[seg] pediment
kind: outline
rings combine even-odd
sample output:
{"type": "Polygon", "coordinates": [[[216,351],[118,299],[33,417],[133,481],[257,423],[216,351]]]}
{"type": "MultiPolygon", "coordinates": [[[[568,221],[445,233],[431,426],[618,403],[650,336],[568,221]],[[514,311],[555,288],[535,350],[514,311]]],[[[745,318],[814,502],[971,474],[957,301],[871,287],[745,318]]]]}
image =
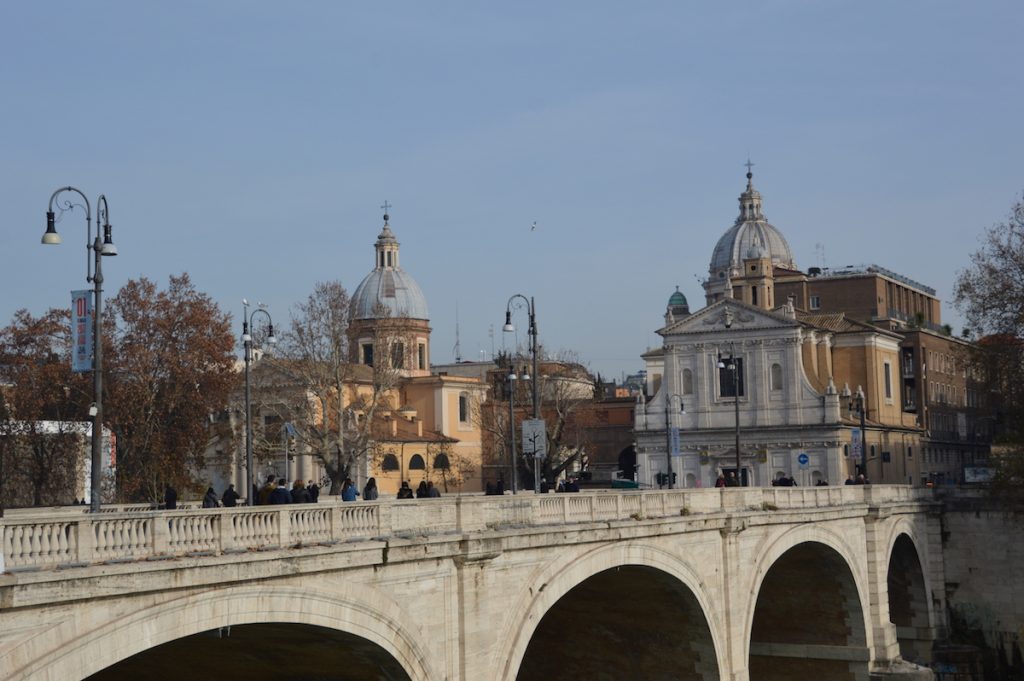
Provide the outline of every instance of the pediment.
{"type": "Polygon", "coordinates": [[[683,319],[674,322],[658,331],[661,336],[671,335],[731,331],[755,329],[768,329],[791,328],[801,326],[800,322],[783,314],[758,308],[733,299],[716,302],[683,319]],[[731,317],[731,326],[726,327],[727,317],[731,317]]]}

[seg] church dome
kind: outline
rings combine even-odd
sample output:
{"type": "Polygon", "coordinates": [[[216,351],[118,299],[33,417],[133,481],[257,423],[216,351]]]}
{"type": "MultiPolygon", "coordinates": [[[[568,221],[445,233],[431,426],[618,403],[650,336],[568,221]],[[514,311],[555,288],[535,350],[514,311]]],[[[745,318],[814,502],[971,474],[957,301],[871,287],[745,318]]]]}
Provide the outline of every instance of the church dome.
{"type": "Polygon", "coordinates": [[[687,306],[688,304],[687,300],[685,296],[678,288],[672,293],[669,299],[668,304],[669,307],[682,306],[687,306]]]}
{"type": "Polygon", "coordinates": [[[399,266],[399,244],[388,224],[389,215],[384,214],[385,224],[375,244],[375,267],[360,283],[353,294],[352,319],[356,320],[395,317],[423,320],[430,320],[426,300],[419,286],[411,275],[399,266]]]}
{"type": "Polygon", "coordinates": [[[714,249],[709,268],[709,273],[712,279],[721,279],[731,276],[732,272],[741,270],[744,258],[765,257],[770,259],[773,265],[795,270],[795,265],[790,247],[781,232],[767,221],[761,210],[761,195],[752,187],[752,173],[747,172],[748,181],[746,191],[739,197],[740,207],[740,214],[735,223],[719,240],[714,249]]]}

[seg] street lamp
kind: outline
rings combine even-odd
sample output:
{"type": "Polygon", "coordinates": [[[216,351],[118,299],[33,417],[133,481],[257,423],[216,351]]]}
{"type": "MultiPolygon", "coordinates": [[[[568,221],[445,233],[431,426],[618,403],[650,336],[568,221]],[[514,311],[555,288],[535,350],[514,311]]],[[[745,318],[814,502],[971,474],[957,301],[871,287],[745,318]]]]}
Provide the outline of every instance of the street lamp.
{"type": "Polygon", "coordinates": [[[93,237],[91,207],[85,194],[76,188],[67,186],[58,189],[51,195],[46,216],[48,225],[40,243],[47,245],[59,245],[62,240],[55,228],[56,220],[54,210],[55,202],[61,213],[81,206],[68,199],[57,201],[58,196],[66,192],[74,192],[85,202],[87,234],[87,274],[86,281],[94,285],[93,343],[92,361],[94,401],[89,411],[92,418],[91,452],[90,509],[94,513],[100,511],[102,482],[102,432],[103,416],[102,393],[102,285],[103,281],[101,256],[117,256],[117,249],[112,240],[112,228],[109,221],[109,210],[106,196],[101,194],[97,201],[97,215],[95,237],[93,237]],[[99,236],[101,220],[103,227],[103,237],[99,236]],[[90,262],[89,253],[91,249],[94,262],[90,262]]]}
{"type": "Polygon", "coordinates": [[[865,482],[868,482],[867,463],[866,423],[865,395],[861,386],[858,386],[857,391],[851,397],[849,405],[850,412],[855,410],[859,413],[860,423],[861,445],[861,472],[864,476],[865,482]]]}
{"type": "Polygon", "coordinates": [[[267,340],[271,345],[275,345],[277,340],[274,334],[272,319],[269,313],[261,304],[249,315],[249,302],[243,298],[243,333],[241,339],[243,343],[244,351],[245,383],[245,412],[246,434],[246,472],[248,480],[246,496],[248,506],[255,505],[253,490],[254,485],[253,470],[253,464],[251,408],[250,368],[254,343],[250,330],[257,314],[261,313],[266,316],[269,332],[267,340]]]}
{"type": "Polygon", "coordinates": [[[530,376],[524,367],[519,376],[514,372],[516,371],[510,359],[509,372],[507,378],[509,386],[509,420],[510,450],[509,455],[512,491],[514,495],[517,493],[518,487],[517,476],[516,445],[514,411],[515,381],[520,379],[525,380],[530,380],[530,376]]]}
{"type": "MultiPolygon", "coordinates": [[[[737,485],[744,486],[742,475],[740,445],[739,400],[738,361],[734,354],[734,342],[729,342],[730,353],[728,357],[728,364],[723,363],[723,358],[719,355],[718,367],[730,370],[732,378],[731,382],[734,399],[735,449],[735,461],[737,485]]],[[[727,307],[725,311],[725,329],[731,329],[733,318],[732,311],[727,307]]]]}
{"type": "MultiPolygon", "coordinates": [[[[514,332],[515,328],[511,320],[512,304],[515,299],[521,299],[525,304],[527,309],[529,322],[528,333],[530,337],[530,349],[532,361],[533,380],[532,385],[532,418],[536,420],[540,419],[538,390],[539,382],[539,377],[537,365],[537,329],[535,309],[535,303],[533,297],[527,298],[521,294],[515,294],[509,298],[506,308],[505,323],[503,327],[503,332],[514,332]]],[[[535,458],[534,463],[534,493],[540,493],[540,464],[535,458]]]]}
{"type": "Polygon", "coordinates": [[[666,441],[667,477],[667,481],[669,489],[673,489],[674,485],[674,475],[672,467],[673,444],[672,431],[670,419],[670,406],[673,398],[678,398],[680,403],[680,414],[685,414],[685,409],[682,396],[674,393],[666,396],[665,409],[666,441]]]}

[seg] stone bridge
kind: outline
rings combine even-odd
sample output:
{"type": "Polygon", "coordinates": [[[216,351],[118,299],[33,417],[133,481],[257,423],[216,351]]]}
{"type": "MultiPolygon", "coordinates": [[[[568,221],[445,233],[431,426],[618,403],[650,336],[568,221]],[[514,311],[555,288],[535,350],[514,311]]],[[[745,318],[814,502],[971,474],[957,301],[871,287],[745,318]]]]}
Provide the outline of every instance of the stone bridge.
{"type": "Polygon", "coordinates": [[[943,566],[938,508],[929,491],[894,485],[803,488],[731,488],[641,492],[447,497],[441,499],[174,511],[123,510],[91,515],[74,509],[16,512],[1,520],[3,573],[0,577],[0,677],[13,680],[66,681],[147,678],[401,679],[407,681],[530,681],[536,679],[730,679],[858,679],[894,674],[901,658],[927,659],[932,640],[944,630],[943,566]]]}

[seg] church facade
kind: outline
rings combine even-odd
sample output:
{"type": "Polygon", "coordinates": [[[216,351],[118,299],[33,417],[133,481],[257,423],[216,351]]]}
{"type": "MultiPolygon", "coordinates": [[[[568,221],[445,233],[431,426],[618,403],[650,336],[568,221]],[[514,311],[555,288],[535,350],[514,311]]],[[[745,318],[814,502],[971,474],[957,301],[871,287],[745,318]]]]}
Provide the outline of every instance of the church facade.
{"type": "Polygon", "coordinates": [[[798,308],[795,295],[776,300],[776,283],[798,272],[788,242],[763,214],[761,194],[755,188],[748,168],[746,189],[739,197],[740,215],[714,246],[704,287],[706,306],[691,315],[686,299],[678,290],[670,297],[661,334],[663,345],[644,354],[648,384],[636,407],[637,480],[653,487],[672,470],[674,487],[713,486],[720,476],[734,477],[746,485],[766,486],[785,476],[800,485],[839,484],[862,473],[879,482],[910,482],[916,474],[907,464],[919,449],[921,430],[915,418],[901,409],[899,368],[901,336],[893,331],[848,317],[844,312],[814,313],[798,308]],[[874,469],[860,455],[862,445],[878,457],[874,469]],[[856,405],[869,404],[863,430],[856,405]]]}

